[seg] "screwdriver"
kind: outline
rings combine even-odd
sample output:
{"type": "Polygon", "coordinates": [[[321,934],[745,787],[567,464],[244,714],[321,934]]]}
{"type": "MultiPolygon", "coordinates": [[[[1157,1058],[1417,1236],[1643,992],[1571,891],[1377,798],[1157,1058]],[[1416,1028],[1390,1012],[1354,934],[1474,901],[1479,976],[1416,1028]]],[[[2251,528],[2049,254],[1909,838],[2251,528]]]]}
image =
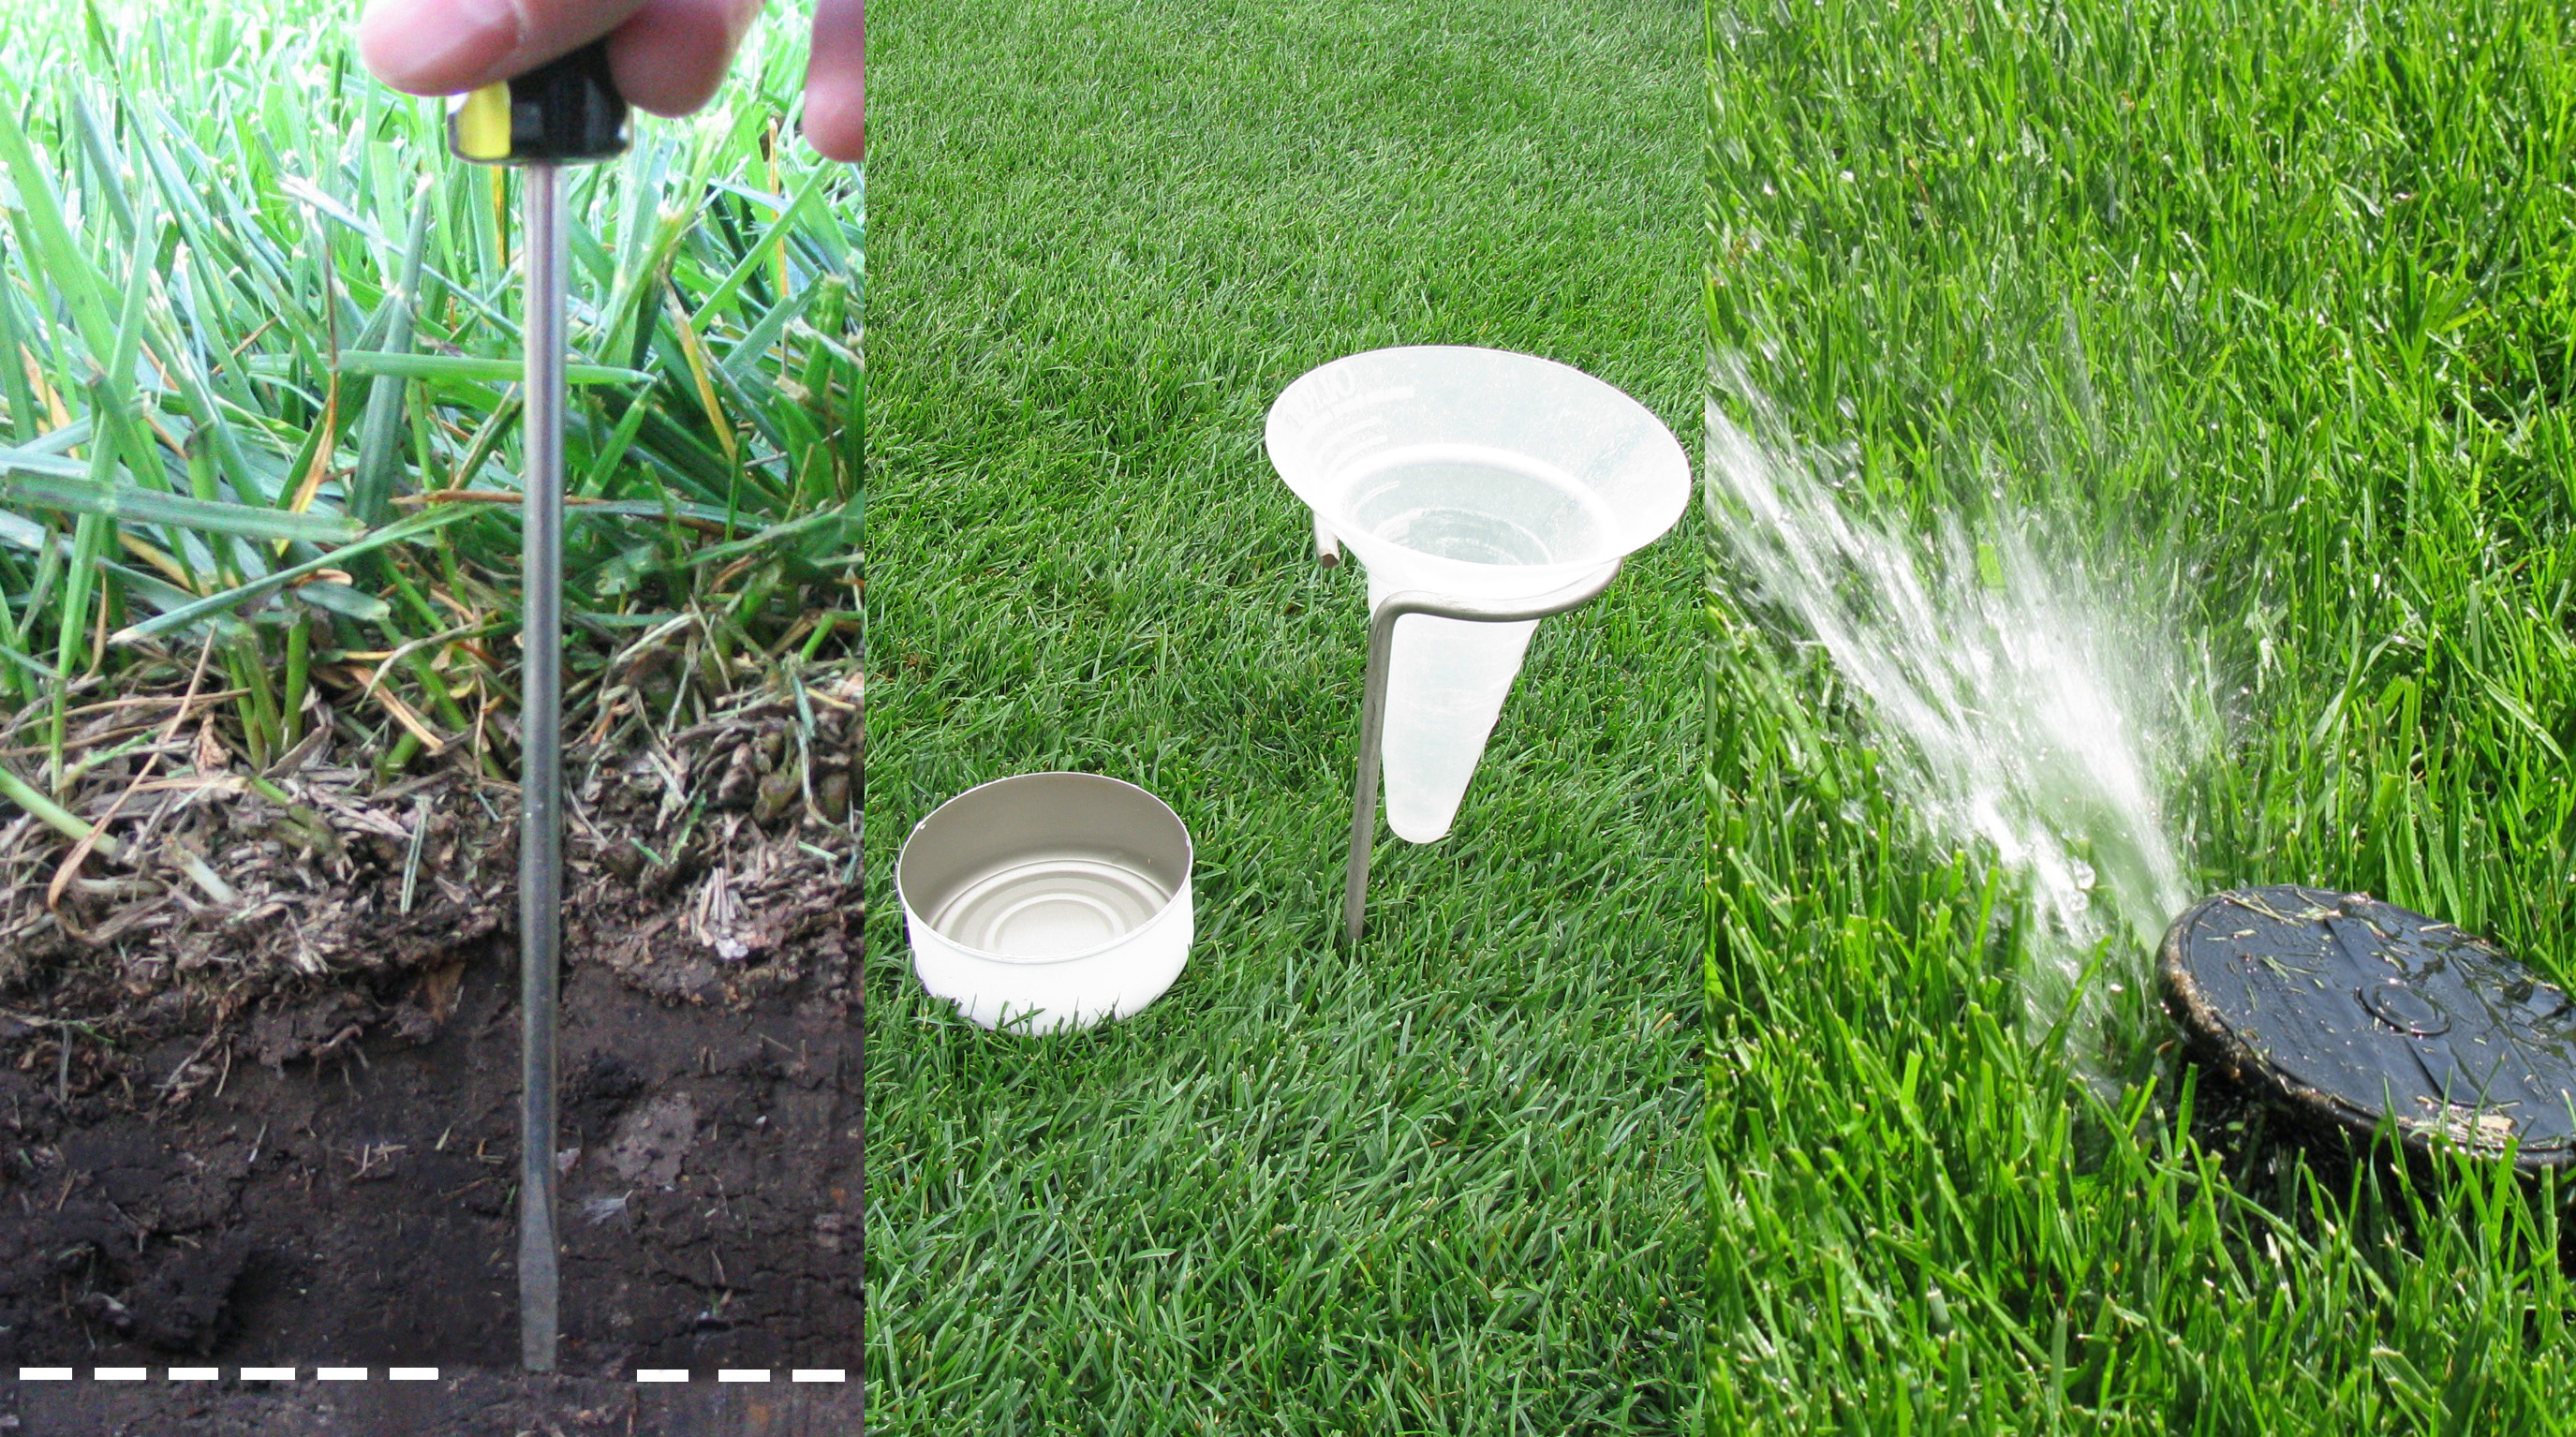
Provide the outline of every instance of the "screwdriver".
{"type": "Polygon", "coordinates": [[[453,98],[448,121],[449,148],[461,160],[521,167],[524,181],[524,294],[523,653],[519,902],[522,1027],[522,1078],[518,1264],[522,1361],[529,1372],[553,1372],[557,1362],[559,1280],[556,1219],[556,1025],[562,889],[561,615],[567,251],[560,168],[615,157],[628,146],[628,107],[613,85],[603,39],[518,77],[453,98]]]}

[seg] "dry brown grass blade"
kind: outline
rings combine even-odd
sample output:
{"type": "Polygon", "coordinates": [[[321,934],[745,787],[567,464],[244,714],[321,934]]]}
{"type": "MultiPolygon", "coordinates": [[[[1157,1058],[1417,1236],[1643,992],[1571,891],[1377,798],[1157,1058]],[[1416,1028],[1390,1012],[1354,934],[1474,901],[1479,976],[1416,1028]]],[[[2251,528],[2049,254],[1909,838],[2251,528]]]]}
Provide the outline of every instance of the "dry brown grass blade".
{"type": "Polygon", "coordinates": [[[340,393],[340,378],[336,366],[331,375],[326,393],[324,411],[320,424],[324,439],[316,444],[313,459],[295,491],[289,507],[293,512],[306,512],[330,470],[332,439],[338,432],[337,415],[340,393]]]}
{"type": "Polygon", "coordinates": [[[712,429],[722,445],[728,464],[738,464],[740,460],[733,424],[726,419],[708,377],[706,358],[696,336],[692,318],[683,307],[675,290],[666,286],[664,293],[665,304],[682,347],[685,361],[692,374],[696,394],[712,429]]]}
{"type": "Polygon", "coordinates": [[[198,593],[196,581],[175,559],[162,550],[131,533],[120,530],[115,537],[124,549],[159,572],[175,586],[193,595],[198,593]]]}
{"type": "Polygon", "coordinates": [[[372,672],[357,670],[368,674],[367,693],[401,726],[419,740],[425,752],[433,756],[444,752],[449,742],[428,725],[421,715],[391,690],[374,686],[372,672]]]}
{"type": "Polygon", "coordinates": [[[431,600],[447,608],[457,616],[462,626],[469,630],[480,629],[488,622],[489,616],[476,610],[451,592],[443,585],[432,584],[427,590],[428,596],[431,600]]]}
{"type": "Polygon", "coordinates": [[[71,419],[58,394],[46,379],[41,366],[31,350],[22,345],[21,352],[25,372],[31,387],[46,406],[50,428],[57,429],[67,426],[71,419]]]}
{"type": "Polygon", "coordinates": [[[106,841],[106,828],[159,765],[164,747],[177,732],[201,687],[214,640],[211,630],[201,648],[186,694],[163,727],[156,745],[101,819],[92,826],[90,833],[78,841],[60,864],[47,888],[46,906],[68,930],[73,926],[59,911],[60,898],[92,851],[106,841]]]}
{"type": "Polygon", "coordinates": [[[277,317],[271,316],[228,352],[227,361],[238,359],[242,353],[278,323],[277,317]]]}
{"type": "Polygon", "coordinates": [[[358,698],[361,703],[376,694],[385,673],[411,655],[433,645],[446,643],[473,632],[469,627],[460,626],[409,641],[392,650],[363,655],[374,662],[375,666],[358,698]]]}
{"type": "Polygon", "coordinates": [[[252,791],[248,781],[239,775],[227,773],[218,775],[179,776],[151,780],[135,786],[132,791],[139,794],[165,792],[190,793],[218,793],[234,796],[244,795],[252,791]]]}
{"type": "MultiPolygon", "coordinates": [[[[198,695],[192,702],[183,704],[174,696],[163,694],[141,695],[81,706],[68,711],[67,718],[95,714],[122,708],[179,705],[182,719],[191,711],[238,699],[247,693],[246,689],[228,688],[198,695]]],[[[97,731],[86,736],[86,742],[93,744],[113,743],[153,729],[157,725],[143,723],[97,731]]],[[[38,744],[0,748],[0,758],[27,757],[49,753],[50,746],[38,744]]],[[[27,714],[22,714],[20,720],[0,729],[0,737],[11,735],[24,725],[27,714]]]]}
{"type": "MultiPolygon", "coordinates": [[[[172,454],[185,459],[187,451],[184,446],[170,431],[153,408],[145,406],[140,416],[158,441],[172,454]]],[[[171,380],[169,374],[147,348],[143,353],[160,377],[164,391],[176,392],[177,387],[171,380]]]]}

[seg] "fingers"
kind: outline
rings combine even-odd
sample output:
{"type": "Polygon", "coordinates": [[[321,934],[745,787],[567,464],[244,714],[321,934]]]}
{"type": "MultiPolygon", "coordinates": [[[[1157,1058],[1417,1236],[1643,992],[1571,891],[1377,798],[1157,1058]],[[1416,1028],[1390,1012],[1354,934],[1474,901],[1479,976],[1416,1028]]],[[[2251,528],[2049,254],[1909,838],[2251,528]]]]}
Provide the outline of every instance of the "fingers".
{"type": "Polygon", "coordinates": [[[370,70],[391,87],[413,94],[440,95],[459,93],[511,77],[610,32],[636,10],[641,0],[370,0],[357,30],[361,58],[370,70]]]}
{"type": "Polygon", "coordinates": [[[864,152],[864,0],[816,0],[802,125],[808,141],[825,157],[846,162],[859,162],[864,152]]]}
{"type": "MultiPolygon", "coordinates": [[[[706,104],[722,80],[759,0],[369,0],[357,30],[360,54],[368,69],[392,88],[419,95],[452,95],[508,79],[610,32],[610,64],[620,92],[637,107],[666,117],[687,114],[706,104]]],[[[864,152],[864,0],[816,0],[803,126],[808,141],[827,158],[855,163],[864,152]]]]}
{"type": "Polygon", "coordinates": [[[633,105],[664,117],[690,114],[708,102],[721,83],[759,0],[646,0],[610,39],[609,51],[612,73],[620,93],[633,105]]]}

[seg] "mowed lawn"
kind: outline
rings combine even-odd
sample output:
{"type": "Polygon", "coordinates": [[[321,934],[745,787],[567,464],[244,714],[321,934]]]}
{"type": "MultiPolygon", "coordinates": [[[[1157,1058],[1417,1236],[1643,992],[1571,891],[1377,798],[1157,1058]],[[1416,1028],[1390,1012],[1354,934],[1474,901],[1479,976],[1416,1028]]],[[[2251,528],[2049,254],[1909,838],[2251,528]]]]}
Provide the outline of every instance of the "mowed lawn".
{"type": "Polygon", "coordinates": [[[868,623],[868,1384],[871,1421],[883,1432],[1623,1432],[1675,1430],[1688,1419],[1699,1263],[1696,866],[1699,564],[1694,517],[1585,611],[1544,623],[1451,838],[1419,849],[1382,835],[1367,940],[1356,954],[1335,944],[1364,656],[1363,578],[1316,565],[1307,518],[1263,457],[1264,412],[1298,374],[1343,354],[1405,342],[1498,346],[1563,360],[1628,390],[1695,444],[1702,340],[1695,312],[1698,17],[1687,5],[1476,0],[1447,4],[884,1],[876,22],[868,623]],[[1173,804],[1196,839],[1197,946],[1171,993],[1132,1022],[1036,1042],[977,1031],[914,982],[891,875],[904,834],[937,803],[986,779],[1049,768],[1093,770],[1141,783],[1173,804]]]}
{"type": "MultiPolygon", "coordinates": [[[[2077,0],[2033,10],[1958,3],[1780,5],[1713,0],[1708,41],[1709,332],[1778,400],[1799,440],[1847,455],[1849,504],[1930,531],[1951,512],[1976,536],[2026,532],[2134,622],[2068,638],[2109,662],[2165,645],[2189,657],[2171,704],[2216,720],[2224,740],[2167,773],[2166,809],[2196,892],[2267,882],[2361,890],[2491,936],[2561,981],[2576,972],[2576,450],[2576,17],[2553,0],[2367,4],[2077,0]]],[[[2181,1063],[2141,946],[2097,953],[2112,1022],[2051,1032],[2021,999],[2033,933],[1988,852],[1951,853],[1890,791],[1905,761],[1718,556],[1709,665],[1708,1432],[2535,1433],[2569,1431],[2576,1356],[2561,1194],[2458,1160],[2411,1181],[2298,1144],[2181,1063]]]]}

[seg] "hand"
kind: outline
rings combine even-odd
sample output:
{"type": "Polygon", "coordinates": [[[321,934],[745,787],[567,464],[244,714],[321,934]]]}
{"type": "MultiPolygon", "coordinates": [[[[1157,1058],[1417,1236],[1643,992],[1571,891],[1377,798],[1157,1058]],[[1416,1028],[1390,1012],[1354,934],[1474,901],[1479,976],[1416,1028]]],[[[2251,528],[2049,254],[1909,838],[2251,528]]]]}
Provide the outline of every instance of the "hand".
{"type": "MultiPolygon", "coordinates": [[[[508,79],[607,34],[611,71],[620,92],[631,104],[660,116],[680,116],[696,111],[714,94],[760,0],[369,0],[357,30],[361,57],[375,76],[399,91],[422,95],[452,95],[508,79]]],[[[856,162],[864,151],[864,0],[816,0],[805,92],[803,131],[816,150],[830,159],[856,162]]]]}

